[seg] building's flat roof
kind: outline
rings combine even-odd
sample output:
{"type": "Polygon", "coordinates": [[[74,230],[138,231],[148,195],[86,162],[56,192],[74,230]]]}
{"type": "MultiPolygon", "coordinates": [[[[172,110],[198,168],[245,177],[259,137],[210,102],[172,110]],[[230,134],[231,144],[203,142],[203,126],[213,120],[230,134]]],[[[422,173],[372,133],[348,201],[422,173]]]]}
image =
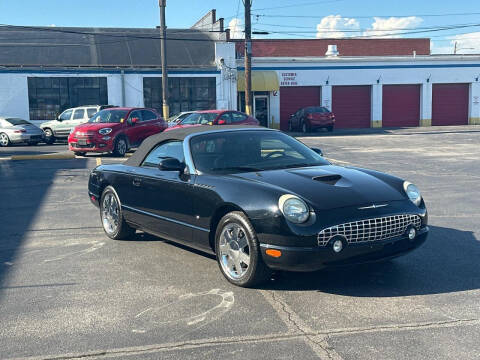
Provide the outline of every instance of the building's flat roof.
{"type": "MultiPolygon", "coordinates": [[[[98,28],[7,26],[0,26],[0,66],[17,67],[110,67],[161,67],[160,46],[160,30],[156,28],[98,28]]],[[[200,31],[195,29],[167,29],[167,61],[169,68],[189,68],[202,69],[215,67],[215,41],[225,41],[225,32],[216,32],[200,31]]]]}

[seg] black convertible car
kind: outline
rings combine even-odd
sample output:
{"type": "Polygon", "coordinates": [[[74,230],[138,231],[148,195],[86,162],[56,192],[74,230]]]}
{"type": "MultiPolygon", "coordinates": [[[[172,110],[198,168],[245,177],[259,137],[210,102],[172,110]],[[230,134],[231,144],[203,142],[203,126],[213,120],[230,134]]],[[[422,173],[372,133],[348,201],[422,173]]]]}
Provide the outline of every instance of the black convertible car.
{"type": "Polygon", "coordinates": [[[383,173],[359,168],[334,166],[322,157],[320,149],[311,149],[295,139],[279,131],[256,127],[222,126],[202,126],[174,130],[149,137],[123,165],[102,165],[92,171],[89,181],[89,195],[92,202],[100,208],[100,217],[106,234],[113,239],[127,239],[137,229],[202,250],[215,253],[222,273],[231,282],[240,286],[250,286],[266,279],[272,269],[300,271],[313,271],[324,267],[383,260],[404,254],[420,246],[426,239],[428,231],[426,207],[418,189],[413,184],[383,173]]]}

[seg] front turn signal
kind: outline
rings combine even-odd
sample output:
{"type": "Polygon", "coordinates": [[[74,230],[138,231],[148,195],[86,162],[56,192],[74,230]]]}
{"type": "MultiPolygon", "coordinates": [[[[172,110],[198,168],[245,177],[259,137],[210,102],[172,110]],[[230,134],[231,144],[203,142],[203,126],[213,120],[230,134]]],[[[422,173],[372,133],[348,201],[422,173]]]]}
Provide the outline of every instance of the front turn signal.
{"type": "Polygon", "coordinates": [[[277,258],[281,256],[282,254],[280,250],[272,249],[267,249],[266,252],[267,255],[277,258]]]}

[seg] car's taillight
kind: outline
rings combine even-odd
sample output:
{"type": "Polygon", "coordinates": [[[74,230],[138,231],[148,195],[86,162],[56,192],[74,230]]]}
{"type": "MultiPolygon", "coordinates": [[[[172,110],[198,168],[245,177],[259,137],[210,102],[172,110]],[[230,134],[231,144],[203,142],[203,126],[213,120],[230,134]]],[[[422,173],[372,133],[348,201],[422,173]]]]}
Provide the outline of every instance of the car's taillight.
{"type": "Polygon", "coordinates": [[[14,133],[26,133],[26,130],[22,129],[20,130],[14,130],[14,133]]]}

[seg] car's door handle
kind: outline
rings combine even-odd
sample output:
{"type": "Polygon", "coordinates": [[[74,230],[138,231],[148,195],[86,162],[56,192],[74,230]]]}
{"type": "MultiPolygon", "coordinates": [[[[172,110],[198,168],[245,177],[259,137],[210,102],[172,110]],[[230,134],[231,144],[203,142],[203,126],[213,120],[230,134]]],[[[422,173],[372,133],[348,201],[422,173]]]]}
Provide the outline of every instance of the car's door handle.
{"type": "Polygon", "coordinates": [[[140,186],[141,184],[141,179],[139,178],[134,178],[132,182],[133,185],[136,186],[140,186]]]}

